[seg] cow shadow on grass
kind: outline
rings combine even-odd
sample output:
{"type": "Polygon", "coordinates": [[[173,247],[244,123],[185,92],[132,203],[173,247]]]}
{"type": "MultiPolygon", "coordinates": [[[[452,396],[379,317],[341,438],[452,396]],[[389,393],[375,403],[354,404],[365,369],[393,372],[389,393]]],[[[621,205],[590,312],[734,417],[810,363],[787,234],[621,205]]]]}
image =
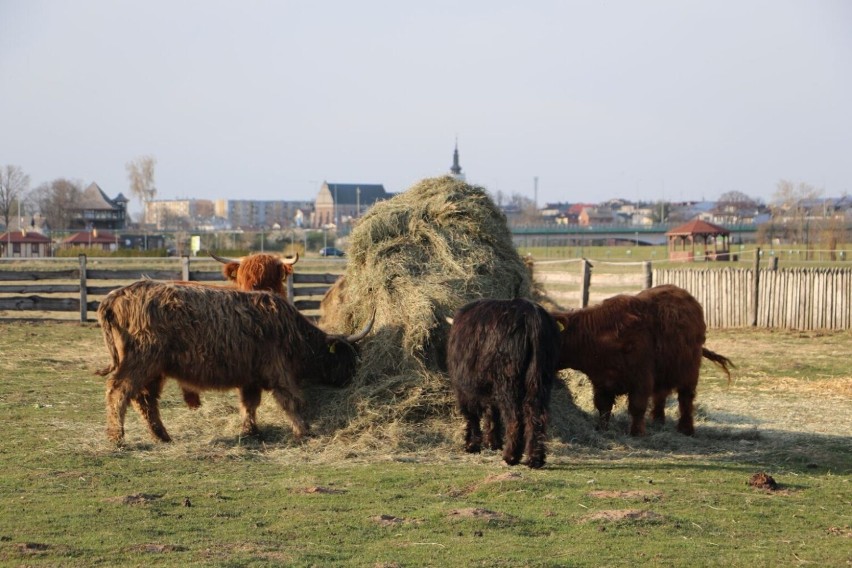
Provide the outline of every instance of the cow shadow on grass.
{"type": "Polygon", "coordinates": [[[560,380],[555,384],[550,407],[551,418],[549,427],[551,463],[564,464],[569,467],[574,459],[669,458],[674,456],[724,462],[724,467],[729,467],[731,463],[768,464],[784,463],[786,467],[805,469],[828,469],[839,472],[852,472],[852,436],[780,429],[776,425],[765,427],[759,417],[725,411],[707,410],[698,399],[695,411],[695,436],[685,436],[676,430],[678,415],[676,397],[670,397],[666,410],[666,423],[660,426],[647,419],[647,435],[636,437],[628,435],[630,420],[623,397],[618,398],[607,431],[598,429],[598,414],[591,403],[590,386],[584,385],[589,392],[560,380]]]}

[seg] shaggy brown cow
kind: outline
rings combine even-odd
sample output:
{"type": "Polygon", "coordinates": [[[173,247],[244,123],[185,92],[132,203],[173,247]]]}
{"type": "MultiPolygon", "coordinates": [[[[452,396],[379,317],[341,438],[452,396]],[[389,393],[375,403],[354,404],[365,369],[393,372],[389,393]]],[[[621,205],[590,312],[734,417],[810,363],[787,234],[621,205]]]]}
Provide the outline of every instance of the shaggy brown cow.
{"type": "Polygon", "coordinates": [[[626,394],[628,398],[628,411],[631,416],[630,434],[639,436],[645,432],[645,415],[650,397],[654,400],[652,415],[655,422],[663,423],[667,396],[677,389],[680,413],[677,430],[687,435],[694,435],[693,408],[702,356],[719,365],[730,376],[729,366],[733,366],[730,360],[704,347],[706,328],[700,304],[684,290],[668,284],[646,290],[635,296],[620,295],[606,300],[601,304],[585,309],[552,314],[563,327],[559,369],[570,368],[586,373],[593,385],[594,401],[603,429],[607,426],[616,395],[626,394]]]}
{"type": "Polygon", "coordinates": [[[693,406],[703,356],[724,370],[730,380],[730,367],[735,366],[729,359],[704,347],[706,330],[702,307],[697,300],[685,290],[673,285],[661,285],[641,291],[637,297],[651,304],[654,315],[654,329],[657,339],[655,343],[655,375],[652,416],[654,421],[661,424],[665,419],[665,406],[668,395],[675,389],[678,393],[679,421],[676,429],[687,435],[694,435],[693,406]]]}
{"type": "Polygon", "coordinates": [[[654,372],[654,347],[650,306],[642,300],[629,295],[620,295],[608,299],[596,306],[568,312],[552,312],[553,316],[562,328],[558,369],[570,368],[585,373],[592,384],[595,409],[599,412],[601,428],[606,430],[616,396],[628,395],[628,411],[632,419],[630,433],[634,435],[644,434],[645,428],[645,415],[649,398],[653,394],[654,372]]]}
{"type": "Polygon", "coordinates": [[[97,314],[113,363],[97,373],[109,376],[106,389],[107,434],[113,441],[122,441],[124,418],[128,403],[132,402],[146,421],[153,436],[163,441],[171,440],[159,416],[158,401],[165,378],[173,377],[186,389],[190,391],[240,389],[243,435],[257,435],[256,411],[263,390],[270,390],[292,424],[297,440],[308,432],[308,425],[302,417],[303,400],[299,382],[310,379],[338,386],[346,384],[354,374],[357,358],[355,343],[366,335],[372,326],[372,319],[361,332],[349,337],[328,335],[313,324],[281,296],[266,292],[246,292],[144,280],[112,291],[100,305],[97,314]]]}
{"type": "MultiPolygon", "coordinates": [[[[270,291],[286,297],[287,293],[285,283],[287,279],[293,272],[293,266],[299,259],[298,252],[294,257],[283,259],[271,254],[261,253],[253,254],[242,259],[231,259],[210,253],[211,257],[224,264],[223,273],[228,280],[234,283],[239,290],[248,291],[270,291]]],[[[194,409],[200,407],[201,403],[200,397],[197,392],[181,389],[184,400],[187,406],[194,409]]]]}
{"type": "Polygon", "coordinates": [[[293,257],[286,259],[282,259],[275,255],[264,253],[257,253],[238,259],[224,258],[211,253],[211,257],[224,264],[223,273],[228,280],[234,283],[239,290],[248,291],[270,291],[286,297],[287,293],[285,283],[289,275],[293,274],[293,266],[299,259],[298,253],[293,257]]]}
{"type": "Polygon", "coordinates": [[[525,451],[529,468],[541,468],[545,461],[545,442],[550,396],[555,375],[559,341],[559,330],[555,321],[541,306],[524,299],[510,300],[477,300],[462,307],[455,314],[448,339],[447,366],[460,411],[466,420],[465,445],[466,452],[478,452],[484,437],[479,423],[482,418],[485,432],[484,443],[492,449],[501,449],[501,418],[504,423],[506,442],[502,457],[508,465],[516,465],[525,451]]]}

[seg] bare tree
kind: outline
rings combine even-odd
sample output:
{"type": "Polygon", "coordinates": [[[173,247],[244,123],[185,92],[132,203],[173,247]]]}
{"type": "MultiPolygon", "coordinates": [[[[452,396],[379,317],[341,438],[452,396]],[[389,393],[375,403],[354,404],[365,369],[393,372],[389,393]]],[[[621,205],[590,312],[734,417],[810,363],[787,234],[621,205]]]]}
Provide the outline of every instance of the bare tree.
{"type": "Polygon", "coordinates": [[[810,223],[808,217],[808,209],[821,197],[822,191],[806,183],[801,182],[797,184],[787,180],[780,180],[772,200],[771,208],[773,220],[782,226],[791,242],[809,244],[810,223]]]}
{"type": "Polygon", "coordinates": [[[25,193],[28,191],[30,180],[29,176],[23,173],[22,169],[18,166],[12,165],[7,165],[0,170],[0,215],[4,219],[4,224],[7,229],[10,227],[10,219],[16,215],[20,215],[21,200],[25,197],[25,193]]]}
{"type": "Polygon", "coordinates": [[[721,195],[712,212],[718,218],[722,218],[724,224],[731,224],[735,225],[742,224],[745,218],[752,217],[756,214],[759,207],[759,201],[739,191],[729,191],[721,195]]]}
{"type": "Polygon", "coordinates": [[[48,227],[54,230],[67,229],[70,225],[74,209],[79,202],[82,191],[82,185],[78,182],[71,181],[64,178],[59,178],[49,183],[43,183],[34,190],[31,195],[31,200],[36,204],[48,227]]]}
{"type": "Polygon", "coordinates": [[[154,184],[154,172],[156,161],[154,157],[150,156],[141,156],[126,164],[130,185],[130,193],[135,197],[139,199],[144,211],[146,203],[153,200],[156,196],[157,190],[154,184]]]}

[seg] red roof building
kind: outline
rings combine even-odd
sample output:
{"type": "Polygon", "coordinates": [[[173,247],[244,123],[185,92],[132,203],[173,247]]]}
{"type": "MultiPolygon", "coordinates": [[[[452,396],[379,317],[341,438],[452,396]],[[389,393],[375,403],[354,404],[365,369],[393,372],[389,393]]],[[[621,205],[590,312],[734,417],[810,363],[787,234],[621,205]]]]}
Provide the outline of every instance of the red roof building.
{"type": "Polygon", "coordinates": [[[729,260],[729,245],[730,231],[720,226],[696,218],[667,232],[669,260],[694,261],[696,256],[696,247],[699,255],[705,260],[729,260]]]}
{"type": "Polygon", "coordinates": [[[117,235],[111,232],[103,230],[94,229],[89,231],[81,231],[73,234],[62,241],[63,248],[79,247],[102,250],[109,252],[117,250],[118,246],[118,239],[117,235]]]}
{"type": "Polygon", "coordinates": [[[50,239],[42,233],[34,231],[18,230],[8,231],[0,235],[0,256],[7,258],[39,258],[52,256],[52,244],[50,239]]]}

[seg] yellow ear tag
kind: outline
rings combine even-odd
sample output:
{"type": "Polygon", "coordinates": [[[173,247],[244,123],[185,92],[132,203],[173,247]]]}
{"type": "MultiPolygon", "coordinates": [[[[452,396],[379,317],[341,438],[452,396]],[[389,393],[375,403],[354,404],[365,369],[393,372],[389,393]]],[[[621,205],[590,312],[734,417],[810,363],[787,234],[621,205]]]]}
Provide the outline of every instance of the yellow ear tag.
{"type": "Polygon", "coordinates": [[[329,352],[333,354],[335,353],[336,349],[336,343],[334,343],[329,346],[329,352]]]}
{"type": "Polygon", "coordinates": [[[565,326],[559,321],[557,321],[557,324],[560,332],[564,332],[565,330],[565,326]]]}

